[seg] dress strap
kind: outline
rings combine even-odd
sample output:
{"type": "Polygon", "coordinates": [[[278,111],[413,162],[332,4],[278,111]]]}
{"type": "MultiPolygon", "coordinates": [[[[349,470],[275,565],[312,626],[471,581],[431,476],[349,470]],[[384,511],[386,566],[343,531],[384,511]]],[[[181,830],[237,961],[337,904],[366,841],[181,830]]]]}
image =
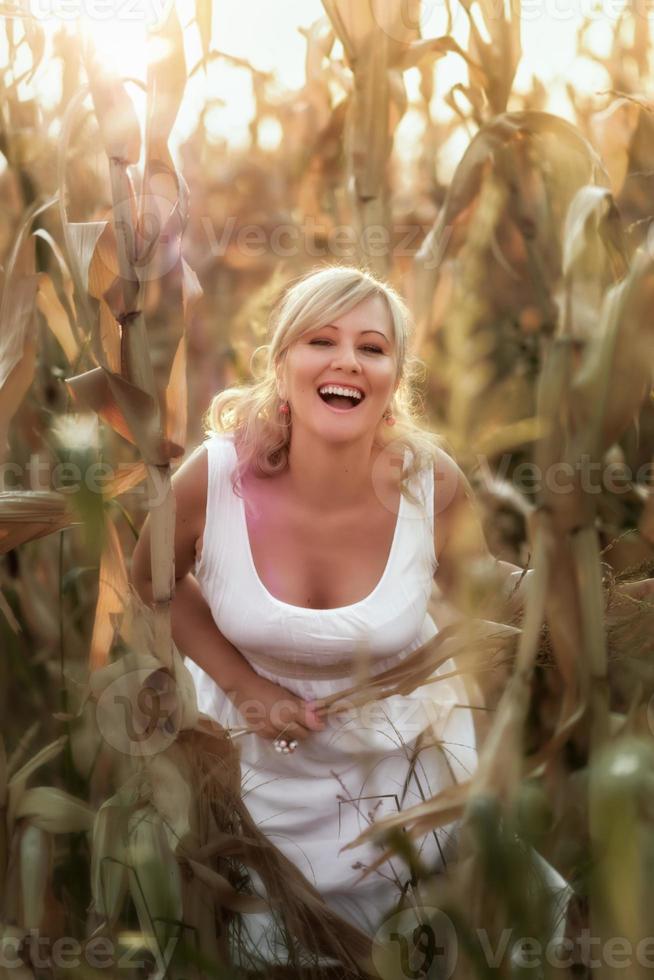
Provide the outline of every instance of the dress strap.
{"type": "Polygon", "coordinates": [[[435,490],[434,463],[431,461],[411,477],[409,484],[410,489],[417,499],[417,506],[421,519],[420,523],[421,527],[420,532],[424,542],[424,555],[433,575],[437,565],[435,554],[435,513],[434,508],[435,490]]]}
{"type": "Polygon", "coordinates": [[[205,520],[201,555],[195,569],[196,576],[211,577],[218,571],[220,553],[230,546],[230,542],[224,539],[233,532],[235,523],[230,514],[230,509],[235,505],[231,484],[234,456],[231,438],[216,433],[202,443],[207,453],[207,490],[205,520]]]}

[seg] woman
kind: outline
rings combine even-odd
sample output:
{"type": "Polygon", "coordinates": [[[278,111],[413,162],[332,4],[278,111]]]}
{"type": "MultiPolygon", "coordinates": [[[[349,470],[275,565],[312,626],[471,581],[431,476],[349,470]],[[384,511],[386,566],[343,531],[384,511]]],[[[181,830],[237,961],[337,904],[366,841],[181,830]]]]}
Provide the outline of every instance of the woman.
{"type": "MultiPolygon", "coordinates": [[[[332,267],[313,272],[288,289],[275,311],[266,375],[250,387],[226,391],[216,397],[209,412],[210,439],[182,465],[174,479],[177,513],[175,540],[176,593],[173,605],[173,633],[179,649],[190,658],[201,710],[227,725],[253,729],[240,738],[244,802],[259,825],[316,886],[334,909],[371,934],[408,886],[410,872],[400,859],[387,862],[360,881],[363,869],[376,863],[381,851],[371,843],[342,851],[374,818],[412,804],[469,775],[476,762],[471,715],[459,680],[433,683],[410,696],[389,698],[361,711],[346,710],[324,719],[311,702],[350,686],[363,672],[380,673],[434,636],[437,630],[427,610],[434,578],[447,597],[457,599],[462,561],[489,556],[461,471],[414,418],[411,405],[407,310],[395,291],[372,276],[352,268],[332,267]]],[[[149,539],[147,521],[134,554],[133,576],[141,595],[148,595],[149,539]]],[[[447,831],[416,842],[423,865],[435,868],[445,863],[447,831]]],[[[263,917],[247,917],[258,943],[272,935],[263,917]]],[[[271,940],[266,959],[284,956],[271,940]]]]}

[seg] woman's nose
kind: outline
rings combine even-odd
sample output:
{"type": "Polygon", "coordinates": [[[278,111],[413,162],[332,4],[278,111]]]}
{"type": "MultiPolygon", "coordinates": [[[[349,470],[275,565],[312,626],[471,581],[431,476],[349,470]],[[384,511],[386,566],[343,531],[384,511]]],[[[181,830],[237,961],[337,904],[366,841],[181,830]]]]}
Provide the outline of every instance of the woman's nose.
{"type": "Polygon", "coordinates": [[[345,345],[340,345],[335,351],[331,366],[338,367],[344,370],[360,371],[360,367],[355,348],[345,345]]]}

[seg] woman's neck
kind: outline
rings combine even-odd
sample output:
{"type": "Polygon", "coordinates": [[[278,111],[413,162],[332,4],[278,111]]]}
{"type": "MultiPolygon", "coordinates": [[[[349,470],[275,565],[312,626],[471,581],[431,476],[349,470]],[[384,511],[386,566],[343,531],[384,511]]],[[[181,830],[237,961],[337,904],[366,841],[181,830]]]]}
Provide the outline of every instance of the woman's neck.
{"type": "Polygon", "coordinates": [[[345,444],[331,444],[318,441],[311,433],[299,431],[292,434],[289,450],[288,480],[293,493],[311,508],[336,507],[345,507],[362,503],[369,497],[372,486],[372,466],[378,450],[373,444],[374,434],[368,440],[345,444]]]}

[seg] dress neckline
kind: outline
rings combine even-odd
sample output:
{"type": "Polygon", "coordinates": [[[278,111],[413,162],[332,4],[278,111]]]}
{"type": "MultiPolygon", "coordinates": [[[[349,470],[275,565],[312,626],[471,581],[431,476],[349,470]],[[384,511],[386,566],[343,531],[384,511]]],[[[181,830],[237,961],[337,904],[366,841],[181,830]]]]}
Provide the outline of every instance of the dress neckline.
{"type": "MultiPolygon", "coordinates": [[[[385,566],[380,578],[369,594],[357,601],[343,606],[322,608],[301,606],[286,602],[273,595],[262,580],[255,565],[250,539],[245,507],[245,500],[241,495],[237,495],[241,527],[245,542],[245,550],[250,568],[260,590],[270,601],[282,608],[296,612],[315,614],[346,612],[355,609],[372,600],[380,590],[386,579],[396,551],[405,504],[404,494],[400,490],[400,499],[393,536],[385,566]]],[[[237,462],[236,446],[232,443],[234,454],[237,462]]],[[[403,462],[406,463],[406,449],[403,462]]]]}

